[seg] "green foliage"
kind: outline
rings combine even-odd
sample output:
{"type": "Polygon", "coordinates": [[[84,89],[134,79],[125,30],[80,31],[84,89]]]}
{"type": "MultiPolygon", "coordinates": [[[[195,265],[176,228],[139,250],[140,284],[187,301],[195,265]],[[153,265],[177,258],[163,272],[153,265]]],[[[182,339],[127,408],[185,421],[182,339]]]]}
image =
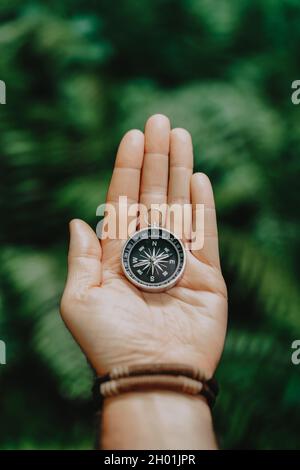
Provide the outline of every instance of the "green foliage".
{"type": "Polygon", "coordinates": [[[51,7],[40,0],[16,1],[0,3],[0,78],[7,84],[7,104],[0,106],[0,208],[2,217],[0,267],[0,338],[7,342],[7,365],[0,368],[1,414],[0,446],[4,448],[92,448],[92,413],[89,402],[91,373],[82,354],[64,327],[57,311],[66,273],[67,223],[73,217],[81,217],[96,226],[96,207],[103,202],[119,138],[130,127],[141,128],[150,113],[165,112],[174,125],[190,129],[194,141],[196,170],[207,172],[213,182],[218,210],[222,263],[229,290],[230,306],[229,332],[223,357],[218,373],[223,390],[215,411],[217,432],[222,446],[229,448],[299,448],[297,437],[300,420],[300,370],[290,364],[291,342],[299,336],[299,212],[300,198],[298,186],[300,143],[299,108],[290,104],[291,82],[299,77],[300,67],[297,50],[300,38],[300,3],[295,0],[241,0],[237,2],[198,0],[171,0],[100,2],[72,0],[51,2],[51,7]]]}

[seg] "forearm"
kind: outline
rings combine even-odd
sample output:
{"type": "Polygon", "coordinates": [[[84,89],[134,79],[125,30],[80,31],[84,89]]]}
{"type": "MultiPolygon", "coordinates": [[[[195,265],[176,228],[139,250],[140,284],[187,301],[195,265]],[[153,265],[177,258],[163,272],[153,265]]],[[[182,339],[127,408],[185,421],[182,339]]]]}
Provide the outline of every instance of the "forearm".
{"type": "Polygon", "coordinates": [[[165,450],[185,449],[189,450],[212,449],[217,449],[210,410],[204,398],[171,392],[139,392],[124,394],[105,400],[103,409],[100,442],[100,448],[108,450],[123,449],[143,449],[147,450],[154,449],[165,450]]]}

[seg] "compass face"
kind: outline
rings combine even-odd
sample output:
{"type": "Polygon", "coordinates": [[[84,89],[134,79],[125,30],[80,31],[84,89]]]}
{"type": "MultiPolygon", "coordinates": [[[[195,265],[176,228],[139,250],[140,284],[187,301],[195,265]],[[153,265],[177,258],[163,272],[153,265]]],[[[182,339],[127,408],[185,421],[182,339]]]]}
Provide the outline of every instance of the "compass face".
{"type": "Polygon", "coordinates": [[[185,251],[181,241],[166,229],[153,227],[150,227],[136,232],[132,237],[128,239],[124,247],[122,255],[122,265],[124,273],[130,281],[142,290],[159,292],[170,288],[176,284],[182,275],[185,267],[185,251]]]}

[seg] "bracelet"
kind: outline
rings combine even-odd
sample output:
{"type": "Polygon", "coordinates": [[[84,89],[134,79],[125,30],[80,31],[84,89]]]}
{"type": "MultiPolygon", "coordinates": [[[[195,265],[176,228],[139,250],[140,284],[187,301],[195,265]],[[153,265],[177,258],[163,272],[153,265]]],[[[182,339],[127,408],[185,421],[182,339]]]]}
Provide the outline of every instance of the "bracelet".
{"type": "Polygon", "coordinates": [[[192,395],[203,395],[211,408],[214,404],[219,391],[218,384],[214,378],[208,379],[202,371],[194,367],[178,364],[145,364],[143,365],[135,365],[119,366],[114,368],[108,373],[102,376],[95,378],[93,389],[94,402],[97,408],[101,407],[104,398],[118,395],[122,393],[137,391],[166,390],[184,393],[192,395]]]}

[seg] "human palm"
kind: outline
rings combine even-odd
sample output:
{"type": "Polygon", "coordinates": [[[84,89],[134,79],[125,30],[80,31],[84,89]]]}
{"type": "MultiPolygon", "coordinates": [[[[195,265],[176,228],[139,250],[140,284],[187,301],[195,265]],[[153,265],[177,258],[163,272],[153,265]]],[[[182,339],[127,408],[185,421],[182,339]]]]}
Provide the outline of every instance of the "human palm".
{"type": "Polygon", "coordinates": [[[183,129],[171,129],[168,119],[160,115],[154,115],[146,123],[145,134],[135,130],[128,132],[121,141],[112,178],[106,201],[118,207],[118,197],[126,195],[130,204],[141,203],[148,207],[152,204],[204,204],[204,243],[203,248],[192,252],[187,249],[187,262],[183,277],[173,288],[161,293],[149,293],[140,290],[129,282],[122,272],[120,260],[123,241],[107,239],[100,242],[91,228],[80,220],[71,221],[71,233],[68,278],[61,305],[63,319],[98,374],[103,373],[115,365],[126,364],[165,362],[184,363],[202,368],[208,377],[214,373],[222,352],[226,330],[227,314],[226,287],[220,270],[216,221],[212,189],[207,177],[200,173],[193,174],[193,155],[190,135],[183,129]]]}

